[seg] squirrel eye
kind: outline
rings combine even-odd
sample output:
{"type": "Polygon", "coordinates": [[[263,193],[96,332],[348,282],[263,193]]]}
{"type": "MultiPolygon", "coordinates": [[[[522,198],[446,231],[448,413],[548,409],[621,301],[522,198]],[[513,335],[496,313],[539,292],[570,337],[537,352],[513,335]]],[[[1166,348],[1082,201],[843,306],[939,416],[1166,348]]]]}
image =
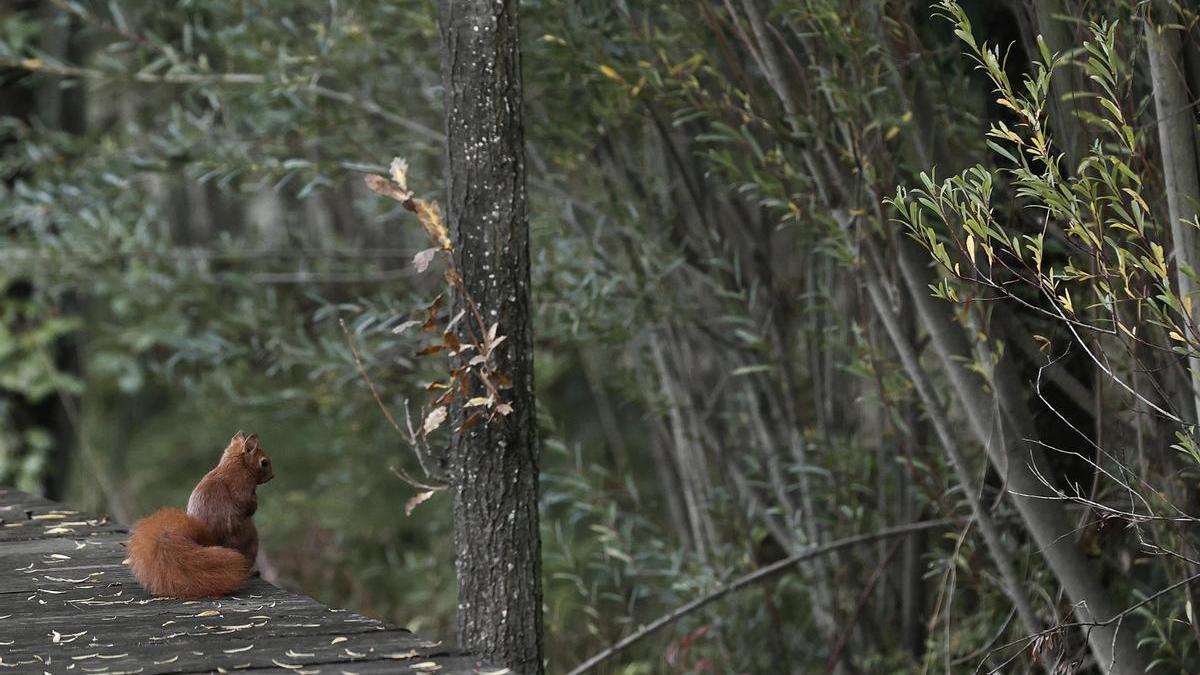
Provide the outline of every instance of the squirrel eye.
{"type": "Polygon", "coordinates": [[[268,466],[269,464],[269,460],[264,458],[260,462],[260,466],[264,468],[268,466]]]}

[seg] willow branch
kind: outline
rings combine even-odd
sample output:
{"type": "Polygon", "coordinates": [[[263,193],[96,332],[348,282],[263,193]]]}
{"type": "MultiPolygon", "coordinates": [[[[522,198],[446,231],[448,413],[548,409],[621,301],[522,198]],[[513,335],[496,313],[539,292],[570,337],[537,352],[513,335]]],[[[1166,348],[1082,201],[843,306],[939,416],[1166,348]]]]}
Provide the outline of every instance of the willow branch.
{"type": "Polygon", "coordinates": [[[947,526],[954,523],[954,519],[937,519],[917,522],[844,538],[822,545],[818,545],[747,574],[662,616],[614,644],[592,656],[570,671],[567,675],[582,675],[639,641],[691,613],[743,588],[771,579],[789,571],[799,563],[844,549],[881,540],[947,526]]]}
{"type": "MultiPolygon", "coordinates": [[[[0,67],[19,69],[27,72],[100,81],[110,80],[163,85],[248,85],[257,86],[272,83],[266,75],[254,73],[197,73],[179,72],[159,74],[147,72],[127,73],[53,63],[34,58],[22,59],[0,58],[0,67]]],[[[369,114],[418,134],[431,142],[440,143],[444,141],[444,135],[428,126],[393,113],[374,100],[315,84],[300,84],[296,89],[330,100],[353,106],[369,114]]]]}

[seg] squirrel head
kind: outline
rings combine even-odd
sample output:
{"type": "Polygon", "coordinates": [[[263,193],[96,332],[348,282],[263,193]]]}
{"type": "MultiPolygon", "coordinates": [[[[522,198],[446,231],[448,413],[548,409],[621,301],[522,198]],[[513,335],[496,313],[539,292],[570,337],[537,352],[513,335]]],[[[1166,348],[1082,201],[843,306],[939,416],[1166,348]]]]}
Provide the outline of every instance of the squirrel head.
{"type": "Polygon", "coordinates": [[[231,440],[229,445],[225,452],[225,456],[243,465],[251,475],[255,476],[257,485],[270,481],[274,476],[271,460],[262,449],[256,432],[246,435],[239,431],[231,440]]]}

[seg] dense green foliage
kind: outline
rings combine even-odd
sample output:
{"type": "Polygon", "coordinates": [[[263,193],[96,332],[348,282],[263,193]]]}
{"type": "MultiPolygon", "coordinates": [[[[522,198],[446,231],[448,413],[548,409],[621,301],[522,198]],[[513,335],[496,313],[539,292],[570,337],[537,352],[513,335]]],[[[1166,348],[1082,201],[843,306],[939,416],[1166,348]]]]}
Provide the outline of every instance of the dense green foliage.
{"type": "MultiPolygon", "coordinates": [[[[1073,577],[1086,576],[1129,616],[1122,625],[1168,673],[1197,670],[1200,625],[1192,611],[1197,492],[1195,275],[1186,241],[1200,192],[1161,161],[1164,75],[1147,60],[1147,43],[1165,39],[1188,101],[1180,146],[1196,143],[1200,26],[1186,7],[1128,3],[908,2],[816,0],[665,3],[531,0],[522,9],[538,409],[544,444],[542,501],[548,671],[561,673],[671,608],[815,543],[923,520],[950,519],[927,534],[887,538],[821,556],[691,614],[609,661],[610,672],[969,672],[977,666],[1012,671],[1077,660],[1100,672],[1082,630],[1051,631],[1030,650],[1029,633],[1076,620],[1073,577]],[[1016,506],[997,453],[1041,471],[1048,491],[1033,516],[1016,506]],[[1087,572],[1049,559],[1036,535],[1038,514],[1055,512],[1073,523],[1065,541],[1087,572]],[[963,352],[944,354],[950,332],[963,352]]],[[[445,360],[419,356],[420,330],[393,332],[443,292],[438,274],[417,275],[410,259],[429,244],[413,216],[362,184],[401,154],[416,194],[440,199],[442,143],[436,11],[425,1],[27,2],[0,7],[0,482],[32,489],[68,472],[70,501],[132,518],[162,504],[180,504],[235,430],[257,430],[278,471],[261,493],[258,520],[269,572],[289,588],[451,639],[455,604],[449,502],[441,493],[404,515],[415,489],[391,470],[423,476],[409,443],[390,426],[356,366],[351,344],[393,416],[418,415],[445,360]]]]}

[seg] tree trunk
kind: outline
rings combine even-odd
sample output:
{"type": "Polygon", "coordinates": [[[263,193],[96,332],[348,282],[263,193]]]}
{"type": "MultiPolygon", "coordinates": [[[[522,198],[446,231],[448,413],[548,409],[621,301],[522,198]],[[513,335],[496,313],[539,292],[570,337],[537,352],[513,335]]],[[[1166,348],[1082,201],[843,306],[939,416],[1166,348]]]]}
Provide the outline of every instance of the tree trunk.
{"type": "MultiPolygon", "coordinates": [[[[1000,573],[1003,589],[1013,602],[1022,625],[1029,634],[1037,633],[1042,627],[1008,551],[1002,542],[1000,534],[972,479],[968,461],[960,448],[952,430],[952,422],[944,415],[944,405],[922,367],[912,346],[907,340],[901,321],[890,305],[879,279],[884,278],[879,259],[869,241],[863,244],[868,267],[863,277],[868,295],[900,361],[924,406],[929,420],[948,458],[985,542],[988,552],[1000,573]]],[[[840,214],[835,214],[844,228],[849,226],[848,219],[840,214]]]]}
{"type": "MultiPolygon", "coordinates": [[[[1089,141],[1088,129],[1077,115],[1081,111],[1096,114],[1100,112],[1091,97],[1077,95],[1091,93],[1084,69],[1073,63],[1066,63],[1057,68],[1051,81],[1051,90],[1049,103],[1050,123],[1055,131],[1055,142],[1065,152],[1069,173],[1074,174],[1087,149],[1089,141]]],[[[1039,0],[1025,5],[1031,17],[1021,16],[1021,10],[1017,9],[1018,20],[1025,43],[1025,50],[1031,60],[1037,58],[1038,52],[1036,37],[1041,35],[1052,54],[1064,54],[1078,46],[1080,42],[1072,30],[1077,25],[1069,20],[1081,13],[1064,0],[1039,0]]]]}
{"type": "MultiPolygon", "coordinates": [[[[502,390],[514,411],[453,435],[450,456],[458,594],[458,626],[460,646],[484,658],[526,674],[543,673],[541,556],[538,521],[538,447],[533,392],[528,233],[517,0],[440,0],[440,20],[447,147],[447,218],[465,291],[478,307],[485,323],[497,322],[506,340],[496,351],[496,366],[513,381],[511,389],[502,390]]],[[[480,329],[471,321],[463,320],[460,334],[480,329]]],[[[455,299],[456,310],[466,308],[467,300],[459,294],[455,299]]]]}
{"type": "MultiPolygon", "coordinates": [[[[929,334],[934,351],[957,399],[966,414],[968,427],[987,452],[994,468],[1004,479],[1010,498],[1050,568],[1076,607],[1077,618],[1083,622],[1105,622],[1116,617],[1120,608],[1076,545],[1072,535],[1072,526],[1062,503],[1052,497],[1030,467],[1035,466],[1046,476],[1053,475],[1045,467],[1040,447],[1027,445],[1026,439],[1035,439],[1036,435],[1030,426],[1030,415],[1018,397],[1013,373],[1001,366],[993,370],[995,393],[1005,414],[1000,417],[1002,437],[994,436],[994,406],[987,398],[983,384],[963,362],[972,355],[966,336],[947,304],[934,299],[928,291],[931,281],[927,260],[911,241],[899,241],[896,255],[906,287],[914,302],[917,316],[929,334]]],[[[1084,631],[1100,667],[1104,673],[1141,673],[1147,670],[1147,652],[1140,651],[1132,627],[1118,622],[1094,626],[1084,631]]]]}
{"type": "MultiPolygon", "coordinates": [[[[79,416],[71,413],[82,407],[83,401],[81,396],[60,389],[52,400],[46,402],[52,407],[45,424],[54,437],[54,447],[51,457],[51,466],[45,481],[45,494],[49,499],[66,500],[72,463],[80,448],[82,431],[79,416]]],[[[73,135],[82,135],[86,129],[86,100],[84,87],[66,87],[59,83],[49,83],[39,87],[38,95],[42,118],[46,123],[73,135]]],[[[85,56],[78,21],[72,20],[63,25],[55,26],[48,20],[47,25],[52,27],[43,32],[41,41],[44,51],[70,62],[82,62],[85,56]]],[[[82,378],[84,367],[80,334],[71,334],[60,339],[54,349],[54,367],[71,375],[82,378]]],[[[69,314],[81,314],[81,299],[72,292],[63,298],[61,310],[69,314]]],[[[44,18],[53,11],[51,7],[44,5],[40,8],[44,18]]],[[[118,498],[113,495],[105,495],[109,504],[118,498]]]]}
{"type": "MultiPolygon", "coordinates": [[[[50,499],[66,500],[71,464],[78,444],[77,429],[67,412],[67,406],[78,407],[79,397],[61,390],[35,400],[20,392],[0,391],[0,411],[7,409],[8,422],[23,453],[38,452],[26,442],[27,432],[42,431],[49,435],[51,443],[41,481],[42,493],[50,499]]],[[[0,116],[9,117],[80,135],[85,127],[83,87],[63,88],[56,80],[37,84],[21,71],[2,69],[0,73],[0,116]]],[[[36,45],[46,53],[68,61],[79,62],[83,56],[75,23],[60,25],[48,20],[52,8],[38,0],[8,3],[2,18],[7,18],[9,13],[47,21],[36,45]]],[[[78,341],[73,335],[57,339],[51,351],[51,367],[66,374],[79,375],[82,370],[78,341]]],[[[17,277],[9,280],[0,302],[38,303],[33,281],[17,277]]],[[[0,179],[9,188],[22,177],[17,174],[5,174],[0,179]]],[[[59,310],[70,310],[77,301],[72,294],[68,294],[59,310]]]]}
{"type": "MultiPolygon", "coordinates": [[[[1151,5],[1153,16],[1144,23],[1153,89],[1164,181],[1174,252],[1179,299],[1186,309],[1194,299],[1195,285],[1184,269],[1200,271],[1200,250],[1194,224],[1200,204],[1200,170],[1195,134],[1195,118],[1187,83],[1180,28],[1170,25],[1179,21],[1179,16],[1168,1],[1159,0],[1151,5]]],[[[1190,383],[1194,409],[1183,416],[1187,419],[1200,419],[1200,359],[1191,358],[1188,365],[1191,371],[1190,383]]],[[[1187,313],[1185,325],[1194,325],[1194,306],[1187,313]]]]}

